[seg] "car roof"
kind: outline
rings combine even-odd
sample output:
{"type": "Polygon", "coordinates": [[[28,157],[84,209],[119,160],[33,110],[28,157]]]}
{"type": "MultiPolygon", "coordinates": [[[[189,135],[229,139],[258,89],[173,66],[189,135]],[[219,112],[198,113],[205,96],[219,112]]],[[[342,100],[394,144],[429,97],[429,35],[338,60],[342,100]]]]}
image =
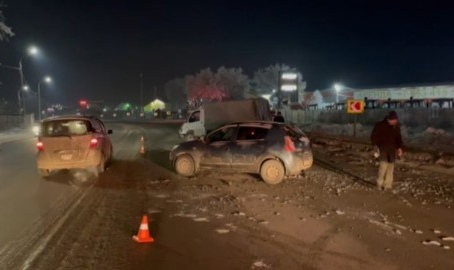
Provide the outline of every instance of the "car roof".
{"type": "Polygon", "coordinates": [[[62,115],[60,116],[55,116],[44,119],[42,122],[46,122],[60,120],[96,120],[101,121],[100,119],[95,116],[79,115],[62,115]]]}
{"type": "Polygon", "coordinates": [[[234,125],[269,125],[285,125],[285,123],[276,122],[272,121],[243,121],[239,122],[234,122],[223,125],[221,126],[234,125]]]}

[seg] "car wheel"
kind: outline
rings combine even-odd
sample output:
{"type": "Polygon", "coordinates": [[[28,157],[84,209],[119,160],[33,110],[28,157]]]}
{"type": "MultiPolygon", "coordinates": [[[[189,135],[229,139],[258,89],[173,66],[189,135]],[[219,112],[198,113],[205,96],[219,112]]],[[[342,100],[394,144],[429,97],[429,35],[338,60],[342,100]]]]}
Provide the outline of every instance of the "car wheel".
{"type": "Polygon", "coordinates": [[[111,146],[110,151],[110,155],[106,162],[106,166],[110,165],[112,163],[113,159],[113,149],[111,146]]]}
{"type": "Polygon", "coordinates": [[[262,165],[260,170],[260,174],[262,178],[266,183],[271,184],[278,184],[283,181],[285,174],[285,169],[283,165],[280,161],[276,160],[266,160],[262,165]]]}
{"type": "Polygon", "coordinates": [[[104,154],[103,154],[101,158],[100,164],[96,167],[95,172],[95,176],[98,177],[101,172],[102,174],[105,170],[106,160],[104,154]]]}
{"type": "Polygon", "coordinates": [[[39,173],[41,177],[46,179],[49,178],[50,174],[50,170],[46,169],[39,169],[39,173]]]}
{"type": "Polygon", "coordinates": [[[189,177],[194,175],[196,170],[194,160],[188,155],[181,155],[176,158],[175,165],[175,169],[178,174],[184,176],[189,177]]]}

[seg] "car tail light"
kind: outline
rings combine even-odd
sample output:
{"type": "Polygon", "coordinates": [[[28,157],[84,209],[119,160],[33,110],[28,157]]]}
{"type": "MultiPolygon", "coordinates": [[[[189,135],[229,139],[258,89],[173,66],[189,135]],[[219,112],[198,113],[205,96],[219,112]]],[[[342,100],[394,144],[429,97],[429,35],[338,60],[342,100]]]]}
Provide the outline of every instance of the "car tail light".
{"type": "Polygon", "coordinates": [[[38,141],[36,145],[38,151],[43,151],[44,150],[44,146],[43,142],[39,141],[38,141]]]}
{"type": "Polygon", "coordinates": [[[295,152],[296,150],[295,145],[291,138],[289,136],[285,136],[284,138],[285,142],[284,150],[287,152],[295,152]]]}
{"type": "Polygon", "coordinates": [[[97,147],[98,143],[98,140],[96,138],[92,138],[90,142],[90,147],[93,148],[97,147]]]}

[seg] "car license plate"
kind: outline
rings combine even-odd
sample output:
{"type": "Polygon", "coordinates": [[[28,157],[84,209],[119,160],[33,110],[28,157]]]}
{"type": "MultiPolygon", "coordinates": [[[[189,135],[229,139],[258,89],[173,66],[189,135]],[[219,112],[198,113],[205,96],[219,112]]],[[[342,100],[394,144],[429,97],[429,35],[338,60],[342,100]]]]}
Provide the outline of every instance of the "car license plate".
{"type": "Polygon", "coordinates": [[[62,154],[61,157],[62,160],[71,160],[73,156],[72,154],[62,154]]]}

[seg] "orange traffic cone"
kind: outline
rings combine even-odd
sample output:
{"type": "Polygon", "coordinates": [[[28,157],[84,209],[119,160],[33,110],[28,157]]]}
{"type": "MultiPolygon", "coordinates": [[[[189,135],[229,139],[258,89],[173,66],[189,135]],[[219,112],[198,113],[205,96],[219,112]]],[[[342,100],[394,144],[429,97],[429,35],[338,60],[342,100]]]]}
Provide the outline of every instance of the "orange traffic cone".
{"type": "Polygon", "coordinates": [[[145,215],[143,215],[141,223],[139,229],[138,234],[133,236],[132,239],[139,243],[147,243],[154,242],[154,238],[150,237],[148,225],[148,217],[145,215]]]}

